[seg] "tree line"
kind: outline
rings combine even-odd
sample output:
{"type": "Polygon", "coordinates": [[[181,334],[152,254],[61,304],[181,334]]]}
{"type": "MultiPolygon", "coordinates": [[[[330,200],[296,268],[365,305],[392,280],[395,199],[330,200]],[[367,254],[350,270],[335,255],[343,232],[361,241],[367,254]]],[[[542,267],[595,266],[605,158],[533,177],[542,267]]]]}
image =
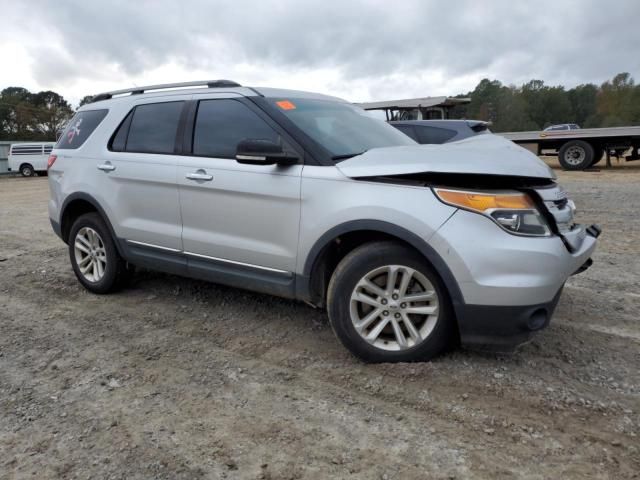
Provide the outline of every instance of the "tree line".
{"type": "Polygon", "coordinates": [[[43,91],[36,93],[32,93],[24,87],[9,87],[0,91],[0,140],[19,140],[52,141],[56,140],[57,133],[61,131],[74,112],[70,104],[58,93],[51,91],[43,91]]]}
{"type": "MultiPolygon", "coordinates": [[[[606,127],[632,125],[640,125],[640,85],[635,85],[634,80],[629,73],[621,73],[598,86],[589,82],[567,90],[562,86],[548,86],[541,80],[532,80],[522,86],[504,85],[498,80],[482,79],[473,91],[457,96],[471,98],[470,104],[455,107],[452,112],[452,118],[466,118],[492,121],[492,130],[497,132],[510,131],[540,130],[550,125],[560,123],[576,123],[582,127],[606,127]]],[[[54,141],[75,111],[68,102],[56,92],[44,91],[33,93],[23,87],[8,87],[0,92],[0,140],[21,140],[54,141]]],[[[88,95],[81,100],[80,106],[91,100],[88,95]]]]}
{"type": "Polygon", "coordinates": [[[504,85],[498,80],[482,79],[472,92],[457,96],[471,98],[471,104],[454,107],[452,118],[465,118],[492,121],[491,129],[496,132],[515,131],[540,130],[550,125],[562,123],[575,123],[584,128],[589,128],[640,125],[640,85],[635,85],[634,80],[629,73],[620,73],[598,86],[592,83],[583,84],[567,90],[562,86],[548,86],[541,80],[532,80],[522,86],[504,85]]]}

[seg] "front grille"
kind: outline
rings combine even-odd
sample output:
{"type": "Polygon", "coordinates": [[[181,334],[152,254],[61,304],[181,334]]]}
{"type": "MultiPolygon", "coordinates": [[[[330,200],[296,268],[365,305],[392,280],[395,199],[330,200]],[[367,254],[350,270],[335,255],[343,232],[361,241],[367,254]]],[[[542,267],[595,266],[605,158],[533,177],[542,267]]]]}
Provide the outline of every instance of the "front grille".
{"type": "Polygon", "coordinates": [[[584,239],[584,228],[574,222],[574,218],[575,208],[575,204],[567,197],[567,193],[558,186],[550,188],[541,188],[535,190],[542,200],[548,212],[554,218],[558,233],[565,239],[565,244],[570,251],[576,250],[581,244],[584,239]]]}

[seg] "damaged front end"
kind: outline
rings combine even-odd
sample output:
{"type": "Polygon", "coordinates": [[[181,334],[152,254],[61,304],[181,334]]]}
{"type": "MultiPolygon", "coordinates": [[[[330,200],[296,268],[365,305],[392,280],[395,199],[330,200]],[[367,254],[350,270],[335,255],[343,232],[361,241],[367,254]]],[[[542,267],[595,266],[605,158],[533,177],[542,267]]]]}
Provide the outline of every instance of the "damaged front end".
{"type": "MultiPolygon", "coordinates": [[[[439,200],[449,205],[484,215],[508,232],[517,235],[539,237],[558,235],[570,253],[579,250],[587,234],[596,237],[600,234],[600,229],[596,224],[586,228],[574,222],[575,204],[555,181],[556,177],[553,171],[536,156],[501,137],[487,135],[449,144],[375,149],[338,164],[338,168],[346,175],[357,180],[431,188],[439,200]]],[[[587,264],[576,273],[586,270],[587,264]]]]}

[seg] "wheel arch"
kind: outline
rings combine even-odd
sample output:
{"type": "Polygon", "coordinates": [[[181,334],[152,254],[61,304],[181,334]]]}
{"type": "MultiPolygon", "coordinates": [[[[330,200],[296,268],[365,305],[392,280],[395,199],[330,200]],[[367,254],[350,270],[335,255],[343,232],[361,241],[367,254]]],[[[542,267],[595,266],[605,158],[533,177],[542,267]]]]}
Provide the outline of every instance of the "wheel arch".
{"type": "Polygon", "coordinates": [[[378,240],[396,240],[411,247],[422,255],[433,268],[439,276],[446,289],[457,317],[464,304],[463,296],[456,280],[448,266],[438,253],[424,239],[404,228],[391,223],[377,220],[354,220],[335,226],[319,238],[310,250],[305,261],[303,271],[296,283],[297,296],[303,300],[316,304],[323,303],[325,299],[327,282],[340,259],[354,248],[366,242],[378,240]],[[337,258],[331,258],[332,253],[341,240],[346,238],[356,240],[337,258]],[[360,241],[363,236],[366,240],[360,241]]]}
{"type": "Polygon", "coordinates": [[[64,242],[68,244],[70,230],[75,220],[81,215],[92,212],[98,213],[102,218],[106,225],[120,255],[123,256],[123,253],[117,237],[114,231],[111,223],[106,213],[98,201],[89,194],[79,192],[70,195],[66,198],[61,208],[60,225],[61,236],[64,242]]]}

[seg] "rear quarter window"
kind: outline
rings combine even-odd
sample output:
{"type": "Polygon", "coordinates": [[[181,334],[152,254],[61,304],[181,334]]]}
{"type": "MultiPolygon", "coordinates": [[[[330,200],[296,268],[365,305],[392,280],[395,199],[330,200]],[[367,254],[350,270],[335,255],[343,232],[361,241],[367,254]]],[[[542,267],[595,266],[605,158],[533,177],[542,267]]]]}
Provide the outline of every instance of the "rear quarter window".
{"type": "Polygon", "coordinates": [[[57,143],[55,149],[77,149],[84,143],[106,116],[109,111],[105,109],[99,110],[88,110],[79,112],[71,119],[57,143]]]}

